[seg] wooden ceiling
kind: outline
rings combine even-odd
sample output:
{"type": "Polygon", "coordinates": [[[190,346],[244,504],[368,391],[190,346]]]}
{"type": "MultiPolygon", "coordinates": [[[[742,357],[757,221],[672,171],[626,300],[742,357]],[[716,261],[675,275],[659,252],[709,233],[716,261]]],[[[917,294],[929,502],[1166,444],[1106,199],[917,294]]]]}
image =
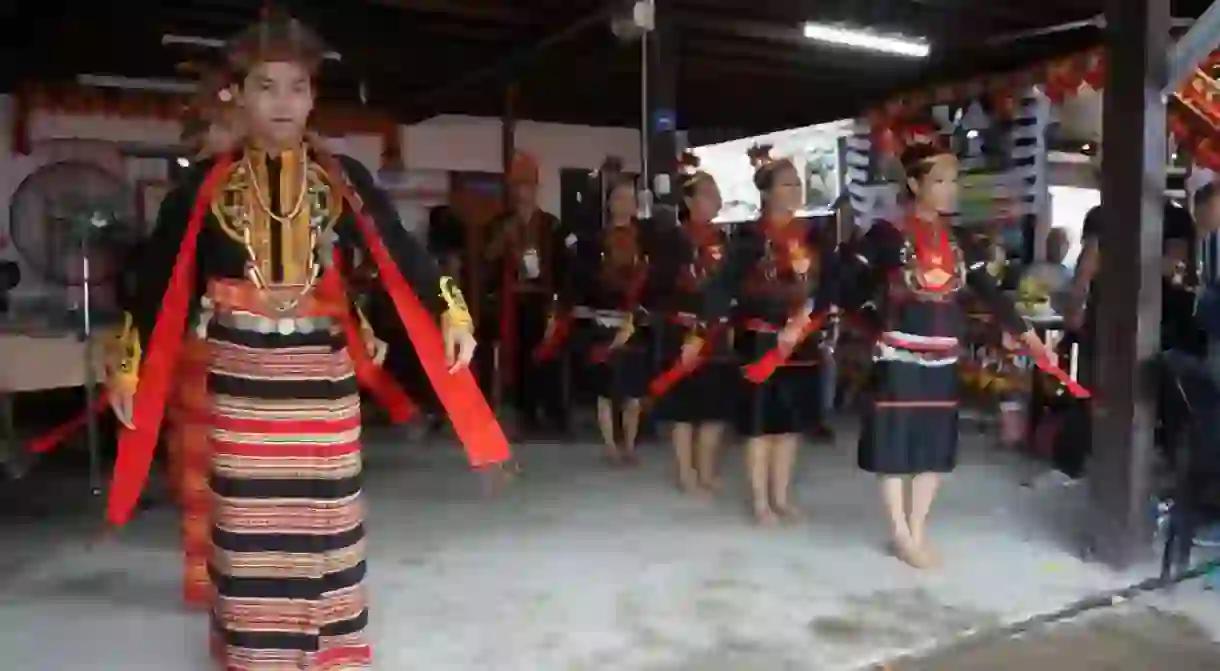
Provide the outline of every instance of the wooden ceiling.
{"type": "MultiPolygon", "coordinates": [[[[729,134],[774,130],[852,116],[871,103],[916,84],[1004,70],[1099,43],[1101,30],[1089,27],[1035,34],[1044,29],[1087,20],[1101,13],[1105,0],[671,0],[679,40],[679,125],[729,134]],[[801,36],[801,24],[809,20],[845,23],[928,38],[935,50],[931,59],[914,61],[815,45],[801,36]]],[[[518,116],[535,120],[604,125],[638,125],[640,116],[640,45],[617,40],[605,19],[589,19],[604,8],[605,0],[315,0],[276,3],[316,29],[343,58],[324,67],[320,91],[328,98],[367,101],[408,123],[444,113],[499,116],[507,82],[518,83],[518,116]],[[534,47],[565,30],[544,50],[534,47]]],[[[0,82],[8,88],[23,80],[70,79],[81,73],[147,78],[190,78],[189,65],[219,59],[215,48],[163,43],[163,34],[226,39],[257,17],[264,3],[257,0],[40,0],[36,2],[0,1],[2,58],[0,82]]],[[[1205,0],[1177,0],[1174,16],[1195,17],[1207,6],[1205,0]]]]}

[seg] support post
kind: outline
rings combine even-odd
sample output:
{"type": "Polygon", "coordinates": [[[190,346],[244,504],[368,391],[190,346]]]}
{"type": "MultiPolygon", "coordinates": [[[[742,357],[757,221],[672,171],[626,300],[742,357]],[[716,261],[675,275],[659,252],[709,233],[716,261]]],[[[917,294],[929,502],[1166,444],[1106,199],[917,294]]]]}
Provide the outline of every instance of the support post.
{"type": "MultiPolygon", "coordinates": [[[[510,173],[516,148],[515,134],[518,114],[519,87],[515,82],[509,84],[506,88],[501,120],[502,184],[501,205],[503,213],[511,212],[512,204],[510,173]]],[[[497,343],[493,376],[493,407],[499,412],[505,400],[505,387],[514,381],[504,379],[500,358],[502,351],[497,343]]],[[[482,250],[480,256],[471,272],[478,277],[483,276],[482,250]]],[[[479,280],[475,296],[482,296],[484,283],[479,280]]],[[[481,231],[481,237],[485,243],[490,232],[481,231]]],[[[508,291],[508,287],[501,287],[501,293],[508,291]]],[[[506,300],[506,296],[501,295],[500,300],[506,300]]],[[[476,305],[482,300],[475,300],[476,305]]]]}
{"type": "Polygon", "coordinates": [[[1089,478],[1091,512],[1087,521],[1093,555],[1111,566],[1123,568],[1137,561],[1151,549],[1152,523],[1148,513],[1155,414],[1155,394],[1148,378],[1148,363],[1159,351],[1161,300],[1160,276],[1166,154],[1166,107],[1163,92],[1166,82],[1171,0],[1107,0],[1106,18],[1110,68],[1104,95],[1103,127],[1102,206],[1103,223],[1097,312],[1098,334],[1093,345],[1097,374],[1089,478]]]}
{"type": "Polygon", "coordinates": [[[679,157],[677,104],[678,74],[678,34],[673,0],[655,0],[655,28],[645,35],[646,118],[643,130],[647,135],[645,180],[654,197],[652,211],[653,227],[659,229],[676,225],[680,198],[677,181],[679,157]]]}

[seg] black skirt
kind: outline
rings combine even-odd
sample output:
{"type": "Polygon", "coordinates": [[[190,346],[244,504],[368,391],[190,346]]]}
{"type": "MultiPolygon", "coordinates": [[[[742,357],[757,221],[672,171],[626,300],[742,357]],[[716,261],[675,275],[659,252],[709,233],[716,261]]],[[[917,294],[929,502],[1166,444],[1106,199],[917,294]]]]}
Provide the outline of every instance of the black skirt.
{"type": "Polygon", "coordinates": [[[905,362],[879,361],[874,363],[871,396],[864,410],[858,453],[858,466],[867,472],[885,475],[913,475],[923,473],[945,473],[953,471],[957,463],[959,411],[959,382],[957,365],[929,366],[905,362]]]}
{"type": "MultiPolygon", "coordinates": [[[[736,417],[736,430],[743,436],[750,437],[780,435],[800,433],[815,428],[822,419],[822,372],[817,363],[820,355],[815,344],[807,343],[786,365],[779,368],[766,380],[759,384],[755,384],[741,376],[740,366],[735,373],[739,390],[736,417]]],[[[737,348],[743,365],[753,362],[775,347],[777,334],[751,331],[738,332],[737,348]]]]}
{"type": "MultiPolygon", "coordinates": [[[[744,381],[740,373],[740,365],[725,338],[725,342],[713,343],[713,356],[695,371],[675,384],[665,395],[658,399],[653,411],[656,418],[661,421],[685,423],[726,422],[732,419],[737,396],[744,381]]],[[[664,355],[659,357],[661,372],[674,364],[680,355],[682,344],[688,332],[684,327],[670,326],[663,329],[662,340],[659,346],[664,355]]]]}
{"type": "Polygon", "coordinates": [[[645,398],[653,370],[649,344],[650,337],[647,329],[638,328],[628,342],[622,346],[609,351],[609,356],[602,362],[593,361],[596,352],[613,341],[618,329],[614,327],[605,327],[589,321],[582,321],[575,330],[573,346],[575,356],[587,365],[584,379],[588,392],[596,397],[617,400],[645,398]]]}

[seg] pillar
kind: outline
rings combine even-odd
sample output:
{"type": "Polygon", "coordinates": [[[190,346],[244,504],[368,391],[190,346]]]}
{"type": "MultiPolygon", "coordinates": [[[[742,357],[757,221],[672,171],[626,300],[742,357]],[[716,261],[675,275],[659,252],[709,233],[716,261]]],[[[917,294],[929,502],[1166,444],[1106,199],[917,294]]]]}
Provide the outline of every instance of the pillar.
{"type": "Polygon", "coordinates": [[[1106,0],[1106,14],[1109,78],[1104,91],[1102,193],[1103,221],[1098,311],[1099,335],[1093,353],[1098,360],[1092,435],[1092,460],[1089,466],[1090,511],[1087,527],[1092,555],[1115,568],[1127,567],[1151,549],[1152,527],[1149,504],[1156,394],[1146,365],[1159,351],[1161,298],[1160,267],[1166,156],[1166,104],[1161,92],[1166,84],[1170,18],[1170,0],[1106,0]]]}

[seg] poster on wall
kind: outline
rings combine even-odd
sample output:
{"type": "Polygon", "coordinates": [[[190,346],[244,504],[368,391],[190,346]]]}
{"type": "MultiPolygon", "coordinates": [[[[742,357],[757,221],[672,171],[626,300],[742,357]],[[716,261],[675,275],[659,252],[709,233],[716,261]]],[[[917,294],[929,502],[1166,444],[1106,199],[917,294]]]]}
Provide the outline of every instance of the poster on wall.
{"type": "Polygon", "coordinates": [[[841,180],[837,143],[829,146],[815,146],[804,154],[805,209],[811,211],[830,210],[839,196],[841,180]]]}

